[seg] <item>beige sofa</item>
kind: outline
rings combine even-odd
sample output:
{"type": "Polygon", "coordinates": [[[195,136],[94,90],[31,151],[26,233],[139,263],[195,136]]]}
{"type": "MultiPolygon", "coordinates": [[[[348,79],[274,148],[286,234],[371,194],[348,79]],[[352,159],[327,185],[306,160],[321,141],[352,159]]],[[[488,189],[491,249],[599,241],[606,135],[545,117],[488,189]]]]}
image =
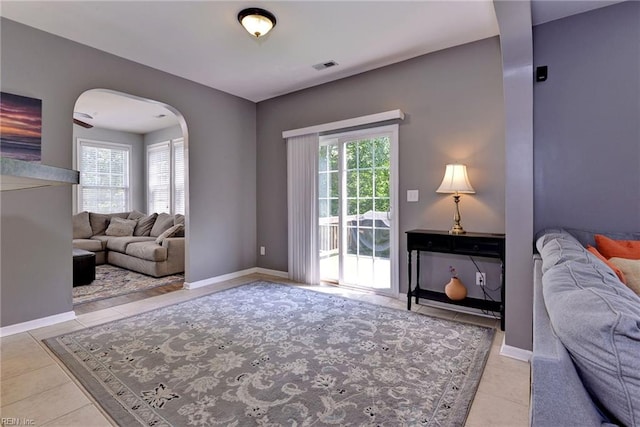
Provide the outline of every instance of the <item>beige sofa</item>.
{"type": "Polygon", "coordinates": [[[90,251],[96,253],[96,264],[110,264],[155,277],[159,277],[184,272],[185,239],[184,234],[184,215],[156,214],[148,215],[135,211],[122,213],[102,214],[90,212],[82,212],[73,216],[73,247],[90,251]]]}

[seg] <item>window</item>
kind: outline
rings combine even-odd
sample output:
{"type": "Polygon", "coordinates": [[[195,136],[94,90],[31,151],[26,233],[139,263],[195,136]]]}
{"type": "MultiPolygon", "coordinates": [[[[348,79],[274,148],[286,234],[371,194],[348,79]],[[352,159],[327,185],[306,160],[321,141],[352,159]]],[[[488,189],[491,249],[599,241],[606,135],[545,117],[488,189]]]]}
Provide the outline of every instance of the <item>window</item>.
{"type": "Polygon", "coordinates": [[[80,184],[78,188],[78,211],[88,211],[102,213],[124,212],[130,210],[130,146],[106,142],[102,142],[78,139],[78,166],[80,173],[80,184]]]}
{"type": "Polygon", "coordinates": [[[147,197],[148,213],[158,212],[156,213],[185,214],[185,178],[184,155],[184,141],[182,138],[147,146],[147,180],[148,184],[147,197]]]}

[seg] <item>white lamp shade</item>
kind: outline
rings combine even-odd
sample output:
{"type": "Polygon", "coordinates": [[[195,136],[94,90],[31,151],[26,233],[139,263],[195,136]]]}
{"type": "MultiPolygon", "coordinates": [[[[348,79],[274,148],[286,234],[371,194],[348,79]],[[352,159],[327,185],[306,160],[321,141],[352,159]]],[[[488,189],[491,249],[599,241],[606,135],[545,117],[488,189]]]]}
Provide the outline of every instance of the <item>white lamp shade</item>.
{"type": "Polygon", "coordinates": [[[248,32],[256,37],[260,37],[265,35],[272,29],[274,25],[272,21],[266,17],[261,15],[256,14],[252,14],[246,16],[242,18],[241,23],[248,32]]]}
{"type": "Polygon", "coordinates": [[[460,164],[447,164],[444,177],[440,186],[436,191],[439,193],[464,193],[473,194],[475,191],[469,181],[467,174],[466,165],[460,164]]]}

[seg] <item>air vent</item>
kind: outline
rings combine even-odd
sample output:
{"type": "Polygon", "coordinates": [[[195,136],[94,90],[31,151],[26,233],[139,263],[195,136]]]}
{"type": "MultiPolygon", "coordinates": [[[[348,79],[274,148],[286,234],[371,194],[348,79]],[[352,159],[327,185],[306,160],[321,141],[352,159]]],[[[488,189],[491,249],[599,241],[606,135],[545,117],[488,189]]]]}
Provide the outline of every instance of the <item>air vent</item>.
{"type": "Polygon", "coordinates": [[[332,60],[330,61],[329,61],[313,65],[313,68],[319,71],[322,70],[338,65],[338,63],[332,60]]]}

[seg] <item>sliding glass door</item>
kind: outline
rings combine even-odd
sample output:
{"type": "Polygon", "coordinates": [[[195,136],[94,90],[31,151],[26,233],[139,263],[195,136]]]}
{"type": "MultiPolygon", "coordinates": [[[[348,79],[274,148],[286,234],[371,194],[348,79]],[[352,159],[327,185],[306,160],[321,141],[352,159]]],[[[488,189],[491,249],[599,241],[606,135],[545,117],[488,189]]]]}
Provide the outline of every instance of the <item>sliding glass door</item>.
{"type": "Polygon", "coordinates": [[[394,218],[395,206],[395,194],[397,147],[397,125],[322,137],[319,149],[318,204],[320,274],[321,280],[368,289],[387,294],[397,294],[397,275],[396,256],[397,229],[394,218]]]}

